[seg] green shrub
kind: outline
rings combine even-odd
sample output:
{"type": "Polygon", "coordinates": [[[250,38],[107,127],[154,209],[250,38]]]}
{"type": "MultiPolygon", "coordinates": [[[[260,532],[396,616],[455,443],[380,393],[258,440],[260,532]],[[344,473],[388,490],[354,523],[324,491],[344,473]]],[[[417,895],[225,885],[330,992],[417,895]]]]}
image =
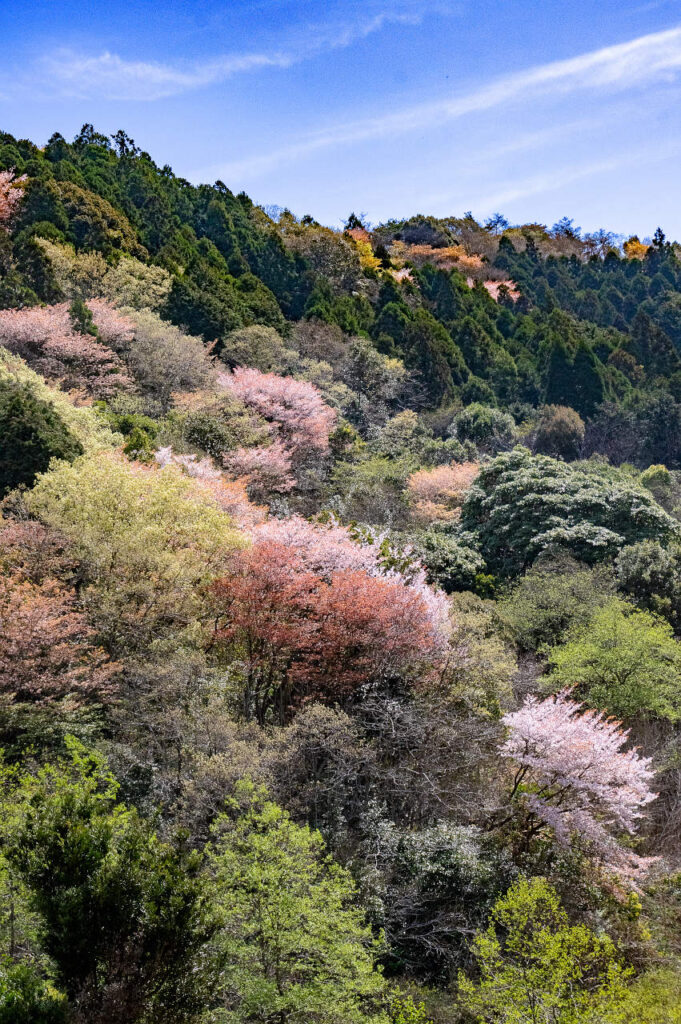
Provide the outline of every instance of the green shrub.
{"type": "Polygon", "coordinates": [[[0,1024],[66,1024],[66,998],[51,985],[43,980],[35,968],[29,963],[15,962],[7,959],[0,963],[0,1024]]]}
{"type": "Polygon", "coordinates": [[[573,409],[566,406],[550,405],[544,407],[535,433],[535,447],[538,452],[569,461],[578,458],[585,433],[585,425],[580,415],[573,409]]]}
{"type": "Polygon", "coordinates": [[[502,621],[509,629],[516,644],[526,651],[537,651],[545,645],[559,644],[571,628],[588,624],[595,613],[615,592],[610,570],[590,567],[565,557],[556,561],[543,560],[528,571],[498,603],[497,610],[502,621]]]}
{"type": "Polygon", "coordinates": [[[465,590],[474,590],[476,578],[484,569],[484,559],[475,548],[466,544],[463,539],[441,531],[433,529],[420,533],[416,539],[414,545],[417,555],[427,571],[427,577],[429,582],[440,587],[448,593],[465,590]]]}
{"type": "Polygon", "coordinates": [[[83,447],[68,429],[52,405],[38,398],[29,385],[0,379],[0,496],[21,485],[32,486],[38,473],[45,472],[52,458],[72,461],[83,452],[83,447]]]}
{"type": "Polygon", "coordinates": [[[512,416],[497,409],[476,402],[464,408],[454,419],[456,437],[461,441],[471,441],[483,449],[494,451],[509,445],[512,441],[515,429],[515,423],[512,416]]]}

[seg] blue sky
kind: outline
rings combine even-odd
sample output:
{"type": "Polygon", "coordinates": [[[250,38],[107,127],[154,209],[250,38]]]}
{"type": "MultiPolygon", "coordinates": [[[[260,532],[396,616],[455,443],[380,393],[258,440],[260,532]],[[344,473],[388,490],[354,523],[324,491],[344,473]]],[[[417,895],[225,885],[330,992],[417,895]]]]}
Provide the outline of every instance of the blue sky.
{"type": "Polygon", "coordinates": [[[85,121],[107,134],[122,128],[156,160],[195,182],[222,179],[233,191],[246,190],[258,203],[280,205],[335,225],[352,210],[366,213],[372,222],[424,212],[445,216],[471,210],[482,219],[498,209],[514,222],[536,220],[550,224],[567,214],[586,230],[601,228],[649,236],[660,223],[670,236],[681,238],[681,202],[678,170],[681,159],[681,0],[311,0],[87,0],[18,0],[1,4],[0,128],[43,144],[55,130],[71,138],[85,121]]]}

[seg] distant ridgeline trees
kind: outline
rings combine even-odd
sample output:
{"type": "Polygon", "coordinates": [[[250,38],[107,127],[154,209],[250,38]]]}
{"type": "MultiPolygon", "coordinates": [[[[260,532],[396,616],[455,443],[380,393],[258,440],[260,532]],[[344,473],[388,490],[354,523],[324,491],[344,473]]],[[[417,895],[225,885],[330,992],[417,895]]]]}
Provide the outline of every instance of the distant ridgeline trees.
{"type": "Polygon", "coordinates": [[[608,232],[583,237],[566,218],[549,230],[540,224],[511,228],[500,214],[482,226],[472,217],[441,219],[420,216],[367,230],[353,214],[344,234],[281,210],[275,220],[242,193],[236,196],[221,182],[197,187],[158,166],[121,131],[110,140],[86,124],[71,144],[56,133],[44,148],[0,133],[0,171],[4,176],[4,226],[0,252],[0,309],[109,295],[121,268],[142,267],[147,292],[158,289],[156,308],[163,318],[222,350],[228,332],[259,323],[289,336],[292,321],[318,321],[370,339],[379,352],[401,359],[409,372],[408,405],[430,409],[453,401],[509,408],[518,423],[534,408],[547,404],[569,407],[592,422],[584,440],[585,451],[603,451],[618,461],[648,462],[651,449],[669,466],[681,465],[678,430],[667,430],[666,423],[681,423],[681,268],[676,249],[659,229],[650,247],[631,238],[620,254],[608,232]],[[65,288],[64,266],[70,260],[70,285],[65,288]]]}

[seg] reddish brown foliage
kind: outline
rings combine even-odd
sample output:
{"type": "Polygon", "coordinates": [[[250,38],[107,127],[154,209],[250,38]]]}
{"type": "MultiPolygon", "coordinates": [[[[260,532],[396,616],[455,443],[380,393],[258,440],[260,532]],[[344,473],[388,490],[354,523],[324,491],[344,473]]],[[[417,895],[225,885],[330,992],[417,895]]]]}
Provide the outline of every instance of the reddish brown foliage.
{"type": "Polygon", "coordinates": [[[92,645],[92,631],[81,613],[76,609],[74,596],[55,581],[49,580],[36,584],[16,572],[0,578],[0,694],[5,701],[43,703],[69,696],[72,707],[77,706],[108,688],[113,670],[104,653],[92,645]]]}
{"type": "Polygon", "coordinates": [[[275,541],[265,541],[236,555],[231,572],[212,586],[217,615],[214,642],[242,653],[244,676],[242,713],[263,723],[272,715],[284,722],[292,707],[306,699],[340,700],[363,684],[411,675],[437,659],[438,642],[424,597],[399,580],[371,577],[364,571],[345,570],[325,579],[308,569],[295,549],[275,541]]]}
{"type": "Polygon", "coordinates": [[[75,570],[76,564],[67,551],[67,542],[61,535],[34,520],[8,520],[0,529],[0,571],[20,576],[34,583],[40,583],[49,578],[64,578],[75,570]]]}

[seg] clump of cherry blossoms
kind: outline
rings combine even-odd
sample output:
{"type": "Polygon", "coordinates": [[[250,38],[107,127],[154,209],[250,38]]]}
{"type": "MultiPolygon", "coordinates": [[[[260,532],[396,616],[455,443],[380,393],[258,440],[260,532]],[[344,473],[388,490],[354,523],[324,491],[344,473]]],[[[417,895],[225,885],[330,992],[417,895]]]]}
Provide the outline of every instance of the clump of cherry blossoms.
{"type": "Polygon", "coordinates": [[[12,221],[23,198],[24,191],[23,186],[27,176],[15,177],[14,169],[0,171],[0,226],[7,227],[12,221]]]}
{"type": "Polygon", "coordinates": [[[155,461],[160,468],[172,465],[180,467],[193,480],[200,491],[210,496],[222,510],[230,515],[237,525],[245,529],[252,528],[266,517],[266,509],[252,502],[248,496],[245,479],[229,479],[217,469],[211,459],[206,457],[199,459],[193,454],[183,455],[174,453],[170,445],[159,449],[154,456],[155,461]]]}
{"type": "Polygon", "coordinates": [[[103,399],[109,398],[118,392],[132,388],[132,381],[122,361],[110,348],[131,330],[133,325],[104,302],[92,303],[93,320],[100,338],[90,333],[81,333],[74,324],[69,305],[62,303],[50,306],[0,310],[0,345],[22,358],[35,370],[48,379],[59,381],[67,390],[84,392],[88,395],[103,399]]]}
{"type": "Polygon", "coordinates": [[[508,730],[508,736],[500,751],[502,757],[512,760],[517,765],[512,796],[522,801],[529,817],[528,832],[537,835],[544,825],[550,827],[559,843],[568,847],[578,842],[610,873],[633,885],[648,871],[653,859],[640,856],[619,842],[620,837],[634,836],[645,807],[656,798],[650,787],[654,776],[650,760],[641,756],[635,748],[627,747],[629,732],[621,727],[620,723],[571,700],[563,692],[542,701],[530,695],[518,711],[508,714],[502,720],[508,730]]]}
{"type": "Polygon", "coordinates": [[[425,525],[435,521],[447,522],[455,520],[460,514],[460,508],[466,494],[479,472],[479,464],[474,462],[444,464],[428,469],[421,469],[411,474],[406,485],[410,502],[412,519],[416,522],[425,525]]]}
{"type": "Polygon", "coordinates": [[[259,497],[271,492],[283,493],[292,489],[295,484],[295,473],[301,466],[327,454],[329,447],[329,436],[336,422],[336,413],[324,401],[318,389],[308,382],[271,373],[263,373],[253,368],[238,367],[231,373],[218,374],[217,383],[268,422],[272,439],[270,444],[238,449],[225,455],[224,466],[235,476],[247,476],[252,491],[259,497]]]}

